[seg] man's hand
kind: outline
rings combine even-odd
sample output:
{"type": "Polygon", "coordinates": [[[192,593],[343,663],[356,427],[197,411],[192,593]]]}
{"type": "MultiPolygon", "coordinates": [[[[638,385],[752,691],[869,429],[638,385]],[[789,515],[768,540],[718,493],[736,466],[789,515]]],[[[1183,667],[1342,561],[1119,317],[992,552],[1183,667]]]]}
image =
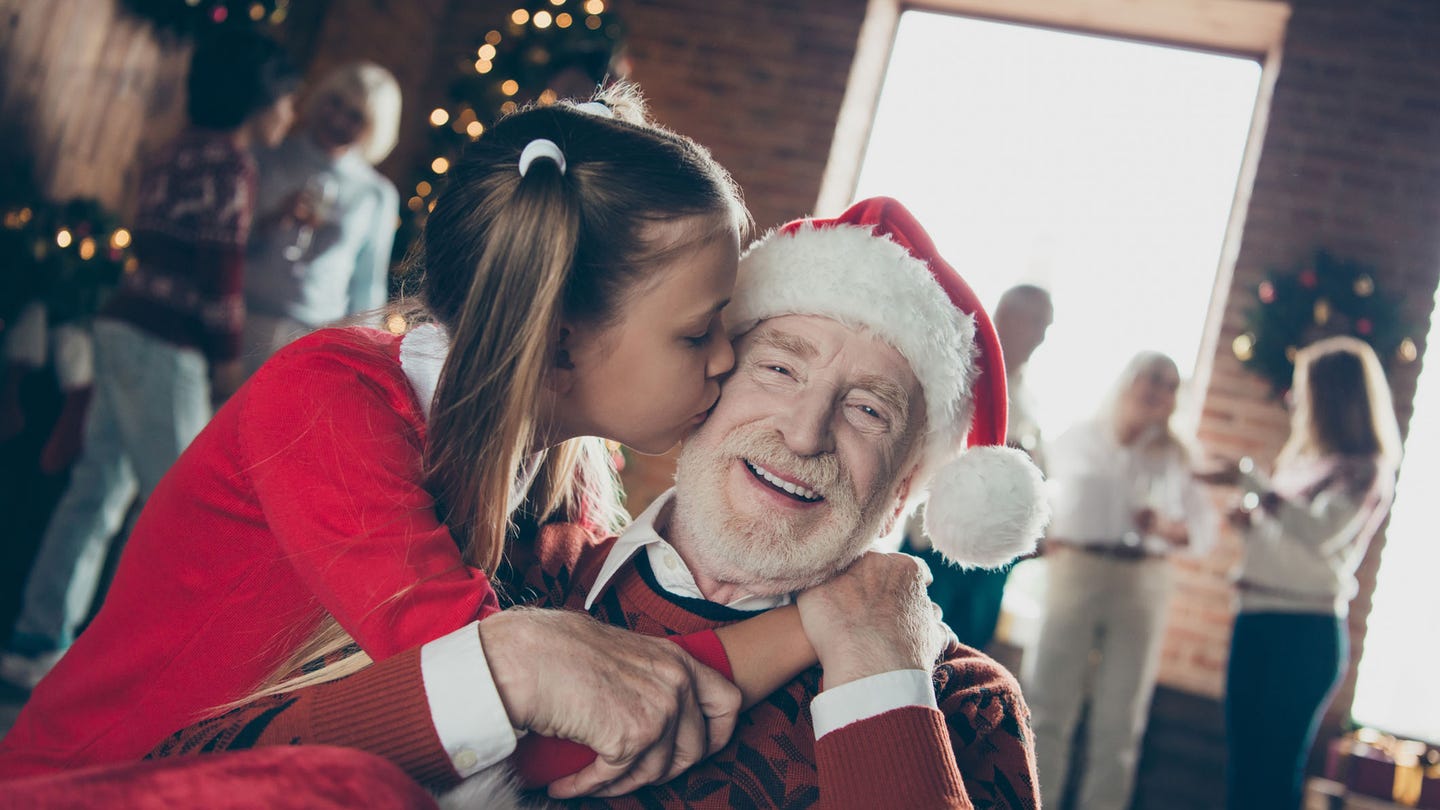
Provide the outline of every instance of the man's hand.
{"type": "Polygon", "coordinates": [[[725,745],[733,732],[741,701],[740,691],[722,676],[697,662],[673,643],[602,625],[584,614],[564,611],[513,609],[489,618],[479,624],[482,645],[503,704],[514,726],[584,744],[598,753],[594,764],[549,786],[554,799],[587,795],[612,796],[628,793],[643,785],[667,781],[725,745]]]}
{"type": "Polygon", "coordinates": [[[922,560],[905,554],[870,551],[836,577],[799,595],[797,600],[803,627],[819,658],[827,689],[869,676],[902,669],[930,669],[952,635],[939,619],[939,608],[929,601],[925,588],[932,576],[922,560]]]}

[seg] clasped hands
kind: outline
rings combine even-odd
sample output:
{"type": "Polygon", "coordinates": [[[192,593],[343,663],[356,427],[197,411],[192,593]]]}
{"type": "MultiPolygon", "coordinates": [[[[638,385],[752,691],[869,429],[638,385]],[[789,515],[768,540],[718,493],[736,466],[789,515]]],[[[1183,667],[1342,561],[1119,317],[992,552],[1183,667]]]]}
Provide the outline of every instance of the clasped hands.
{"type": "MultiPolygon", "coordinates": [[[[552,783],[548,793],[555,798],[623,795],[645,785],[670,780],[728,744],[741,710],[741,691],[715,671],[695,661],[674,643],[601,624],[582,612],[516,608],[480,622],[481,639],[498,692],[513,725],[542,735],[578,741],[597,752],[595,761],[577,773],[552,783]]],[[[826,689],[873,675],[901,669],[930,669],[954,636],[925,592],[931,573],[920,559],[900,553],[868,552],[841,574],[797,596],[800,623],[824,670],[826,689]]]]}

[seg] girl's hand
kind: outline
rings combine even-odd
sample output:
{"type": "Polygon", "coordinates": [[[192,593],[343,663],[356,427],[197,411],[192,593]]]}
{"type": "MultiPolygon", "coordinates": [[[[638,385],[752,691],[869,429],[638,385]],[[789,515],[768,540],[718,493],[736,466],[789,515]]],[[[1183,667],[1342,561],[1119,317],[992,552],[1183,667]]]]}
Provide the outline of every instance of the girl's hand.
{"type": "Polygon", "coordinates": [[[584,744],[598,753],[596,761],[581,771],[551,784],[549,791],[553,798],[570,798],[583,795],[615,796],[671,779],[726,744],[733,732],[741,701],[740,691],[715,671],[699,664],[674,643],[599,624],[586,614],[568,611],[511,609],[479,623],[482,646],[503,704],[514,726],[584,744]]]}

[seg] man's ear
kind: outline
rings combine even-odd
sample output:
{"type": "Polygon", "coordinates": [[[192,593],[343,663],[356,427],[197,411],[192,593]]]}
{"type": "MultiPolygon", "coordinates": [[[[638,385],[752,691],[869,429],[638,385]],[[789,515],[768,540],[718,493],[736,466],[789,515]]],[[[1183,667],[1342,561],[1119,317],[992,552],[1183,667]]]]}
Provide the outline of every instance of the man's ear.
{"type": "Polygon", "coordinates": [[[881,536],[888,536],[894,528],[895,524],[902,514],[909,498],[909,493],[914,477],[918,471],[918,464],[910,469],[897,488],[894,507],[884,522],[881,536]]]}
{"type": "Polygon", "coordinates": [[[551,360],[545,374],[544,384],[546,388],[556,394],[563,395],[569,393],[575,382],[575,367],[570,356],[576,341],[576,331],[572,326],[563,323],[558,327],[553,344],[553,351],[551,360]]]}

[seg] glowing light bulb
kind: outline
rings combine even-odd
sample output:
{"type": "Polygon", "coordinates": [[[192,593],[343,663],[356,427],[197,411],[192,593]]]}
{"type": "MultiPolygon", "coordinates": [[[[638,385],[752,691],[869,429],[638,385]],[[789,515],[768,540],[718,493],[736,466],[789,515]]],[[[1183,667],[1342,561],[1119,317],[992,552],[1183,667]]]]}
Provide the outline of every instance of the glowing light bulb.
{"type": "Polygon", "coordinates": [[[519,90],[518,82],[512,79],[506,79],[501,85],[501,92],[507,96],[514,96],[519,90]]]}
{"type": "Polygon", "coordinates": [[[514,24],[519,25],[523,25],[529,21],[530,17],[529,12],[522,8],[512,12],[511,19],[514,24]]]}
{"type": "Polygon", "coordinates": [[[473,139],[479,138],[484,133],[484,125],[477,121],[472,121],[467,125],[466,130],[467,135],[473,139]]]}
{"type": "Polygon", "coordinates": [[[432,185],[427,181],[421,180],[416,186],[416,194],[422,197],[428,196],[433,189],[432,185]]]}
{"type": "Polygon", "coordinates": [[[550,12],[542,10],[536,12],[533,17],[534,26],[538,29],[544,29],[549,27],[554,20],[550,12]]]}
{"type": "Polygon", "coordinates": [[[72,243],[73,239],[72,233],[67,228],[62,228],[57,232],[55,241],[58,247],[62,248],[66,248],[72,243]]]}
{"type": "Polygon", "coordinates": [[[569,28],[573,23],[573,17],[568,13],[564,13],[562,12],[556,16],[555,21],[556,26],[562,29],[569,28]]]}
{"type": "Polygon", "coordinates": [[[437,174],[443,174],[449,169],[449,162],[444,156],[434,158],[431,164],[432,171],[437,174]]]}
{"type": "Polygon", "coordinates": [[[431,113],[429,119],[431,124],[436,127],[443,126],[450,118],[448,111],[443,108],[436,108],[431,113]]]}

